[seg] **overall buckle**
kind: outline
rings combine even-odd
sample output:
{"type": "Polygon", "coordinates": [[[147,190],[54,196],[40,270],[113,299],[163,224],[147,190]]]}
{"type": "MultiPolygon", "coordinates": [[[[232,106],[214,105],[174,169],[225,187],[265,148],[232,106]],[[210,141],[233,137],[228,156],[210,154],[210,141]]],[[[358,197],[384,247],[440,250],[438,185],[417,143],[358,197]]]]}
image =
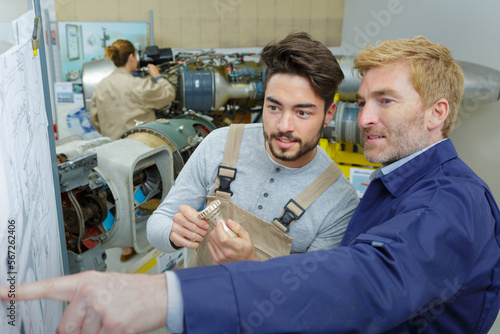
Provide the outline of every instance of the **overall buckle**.
{"type": "Polygon", "coordinates": [[[295,200],[291,199],[290,199],[288,203],[285,206],[283,215],[278,219],[276,218],[275,220],[279,221],[283,226],[287,228],[287,232],[289,232],[289,226],[291,222],[298,219],[304,214],[306,210],[298,204],[295,200]],[[293,203],[296,207],[300,209],[301,211],[300,215],[297,215],[288,207],[290,203],[293,203]]]}
{"type": "Polygon", "coordinates": [[[237,170],[236,168],[227,167],[223,166],[219,166],[218,171],[218,175],[220,183],[219,187],[214,191],[220,191],[225,192],[231,194],[229,195],[233,195],[233,193],[230,189],[230,185],[231,183],[235,178],[237,170]],[[234,171],[233,177],[221,175],[221,168],[230,170],[234,171]]]}

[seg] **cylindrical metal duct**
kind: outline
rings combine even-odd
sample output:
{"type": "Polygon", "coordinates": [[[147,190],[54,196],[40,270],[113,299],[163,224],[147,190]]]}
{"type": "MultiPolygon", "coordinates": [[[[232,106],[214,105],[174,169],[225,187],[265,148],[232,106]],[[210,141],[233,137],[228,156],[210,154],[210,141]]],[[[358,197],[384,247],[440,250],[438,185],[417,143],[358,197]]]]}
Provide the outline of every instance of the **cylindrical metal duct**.
{"type": "Polygon", "coordinates": [[[84,104],[86,112],[90,112],[91,100],[93,92],[98,83],[103,79],[112,73],[115,68],[115,66],[110,59],[100,59],[94,61],[88,62],[83,64],[82,71],[82,86],[83,90],[84,104]]]}
{"type": "Polygon", "coordinates": [[[262,98],[254,82],[244,83],[230,83],[218,72],[214,70],[198,71],[190,71],[185,69],[181,71],[180,80],[180,90],[182,107],[183,111],[192,110],[203,112],[208,112],[217,110],[222,106],[230,99],[251,99],[262,98]]]}
{"type": "MultiPolygon", "coordinates": [[[[462,107],[472,106],[476,107],[480,105],[493,102],[500,99],[500,71],[495,70],[485,66],[462,61],[457,61],[464,73],[465,81],[464,93],[462,99],[462,107]]],[[[357,73],[352,71],[353,66],[354,56],[336,56],[340,66],[344,74],[345,78],[338,90],[341,101],[354,101],[356,93],[359,87],[361,80],[357,73]]]]}
{"type": "Polygon", "coordinates": [[[337,142],[346,142],[363,145],[363,140],[362,135],[357,125],[357,119],[359,112],[359,108],[356,103],[346,103],[338,100],[334,117],[328,126],[324,128],[322,137],[337,142]]]}

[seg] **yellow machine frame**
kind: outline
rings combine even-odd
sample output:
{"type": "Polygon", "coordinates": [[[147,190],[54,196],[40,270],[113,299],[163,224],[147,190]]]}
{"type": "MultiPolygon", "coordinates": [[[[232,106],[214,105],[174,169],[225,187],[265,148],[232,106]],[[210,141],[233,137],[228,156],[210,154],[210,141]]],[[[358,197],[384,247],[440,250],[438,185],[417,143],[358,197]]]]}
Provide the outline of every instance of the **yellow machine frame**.
{"type": "Polygon", "coordinates": [[[368,162],[364,157],[363,153],[353,152],[355,144],[362,152],[363,148],[359,144],[345,143],[337,143],[339,142],[332,143],[327,139],[321,137],[319,144],[337,164],[344,174],[349,180],[350,176],[350,169],[353,167],[358,168],[371,169],[375,170],[377,168],[381,167],[381,164],[377,164],[368,162]]]}

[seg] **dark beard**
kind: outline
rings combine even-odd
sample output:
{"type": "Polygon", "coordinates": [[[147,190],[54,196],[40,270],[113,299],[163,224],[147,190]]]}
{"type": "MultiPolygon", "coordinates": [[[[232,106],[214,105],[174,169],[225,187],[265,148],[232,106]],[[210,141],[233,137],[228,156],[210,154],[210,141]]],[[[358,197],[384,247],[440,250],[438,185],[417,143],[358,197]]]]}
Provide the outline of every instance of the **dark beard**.
{"type": "Polygon", "coordinates": [[[309,152],[316,148],[320,139],[322,134],[323,128],[321,127],[316,136],[309,141],[305,143],[299,138],[293,137],[290,133],[286,133],[280,132],[269,135],[268,136],[264,130],[264,135],[267,142],[270,150],[273,156],[278,159],[284,161],[295,161],[297,160],[309,152]],[[275,150],[271,144],[271,140],[277,137],[284,137],[291,140],[296,141],[299,145],[299,149],[296,154],[292,155],[293,156],[286,155],[288,149],[279,149],[279,151],[275,150]]]}

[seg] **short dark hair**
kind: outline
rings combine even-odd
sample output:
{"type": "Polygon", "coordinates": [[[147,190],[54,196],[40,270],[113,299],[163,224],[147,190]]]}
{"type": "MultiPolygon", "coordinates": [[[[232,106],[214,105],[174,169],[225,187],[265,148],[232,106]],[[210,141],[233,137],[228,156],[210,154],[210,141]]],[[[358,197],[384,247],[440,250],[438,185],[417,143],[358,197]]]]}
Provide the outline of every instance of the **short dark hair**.
{"type": "Polygon", "coordinates": [[[265,72],[265,85],[274,74],[286,74],[302,76],[309,80],[315,93],[325,101],[325,113],[330,106],[334,99],[335,94],[340,84],[345,77],[335,57],[329,49],[320,42],[312,39],[310,35],[303,32],[289,34],[286,38],[278,42],[271,42],[262,49],[261,58],[266,67],[265,72]]]}

